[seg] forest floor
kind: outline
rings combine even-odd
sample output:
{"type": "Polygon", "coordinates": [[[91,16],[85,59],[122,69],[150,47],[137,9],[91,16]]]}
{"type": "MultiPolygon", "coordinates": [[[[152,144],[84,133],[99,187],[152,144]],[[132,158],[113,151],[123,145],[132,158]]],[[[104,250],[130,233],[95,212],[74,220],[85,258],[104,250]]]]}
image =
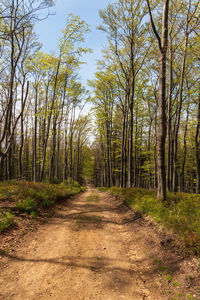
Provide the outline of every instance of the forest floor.
{"type": "Polygon", "coordinates": [[[67,299],[74,300],[85,299],[98,300],[127,300],[131,299],[138,300],[146,299],[151,300],[174,299],[200,299],[200,279],[199,274],[200,268],[198,258],[192,257],[186,258],[182,256],[167,241],[167,236],[163,236],[154,223],[141,217],[126,207],[122,201],[113,197],[107,193],[102,193],[89,187],[86,192],[81,194],[58,205],[53,217],[49,218],[46,223],[39,225],[37,229],[29,232],[23,236],[17,246],[0,252],[0,300],[29,300],[67,299]]]}

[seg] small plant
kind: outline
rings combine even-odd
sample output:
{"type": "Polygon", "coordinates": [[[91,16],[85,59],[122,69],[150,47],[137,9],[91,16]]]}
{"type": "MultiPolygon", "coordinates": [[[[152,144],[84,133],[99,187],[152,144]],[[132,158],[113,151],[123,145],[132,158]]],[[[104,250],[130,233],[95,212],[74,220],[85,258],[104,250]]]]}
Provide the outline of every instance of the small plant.
{"type": "Polygon", "coordinates": [[[51,199],[46,199],[42,200],[40,205],[42,206],[40,207],[46,208],[53,205],[55,202],[54,200],[50,198],[51,199]]]}
{"type": "Polygon", "coordinates": [[[173,278],[172,277],[170,274],[166,274],[166,278],[169,284],[171,282],[173,278]]]}
{"type": "Polygon", "coordinates": [[[168,268],[165,266],[160,266],[160,271],[163,272],[168,268]]]}
{"type": "Polygon", "coordinates": [[[9,212],[4,213],[0,212],[0,232],[1,232],[7,228],[13,223],[14,219],[13,215],[9,212]]]}
{"type": "Polygon", "coordinates": [[[28,197],[28,198],[24,200],[18,201],[16,205],[19,210],[24,211],[30,213],[33,211],[36,211],[37,210],[37,206],[35,201],[32,198],[28,197]]]}
{"type": "Polygon", "coordinates": [[[170,290],[167,292],[171,295],[173,292],[174,291],[170,290]]]}
{"type": "Polygon", "coordinates": [[[173,286],[176,287],[180,286],[180,283],[179,282],[175,282],[174,281],[173,286]]]}
{"type": "Polygon", "coordinates": [[[178,293],[177,296],[178,297],[182,297],[184,295],[182,293],[178,293]]]}
{"type": "Polygon", "coordinates": [[[158,259],[155,259],[154,261],[154,265],[155,264],[161,265],[162,263],[162,261],[158,259]]]}
{"type": "Polygon", "coordinates": [[[194,276],[192,275],[188,275],[187,278],[192,281],[194,278],[194,276]]]}
{"type": "Polygon", "coordinates": [[[31,211],[31,215],[32,219],[35,219],[36,217],[36,212],[35,211],[31,211]]]}

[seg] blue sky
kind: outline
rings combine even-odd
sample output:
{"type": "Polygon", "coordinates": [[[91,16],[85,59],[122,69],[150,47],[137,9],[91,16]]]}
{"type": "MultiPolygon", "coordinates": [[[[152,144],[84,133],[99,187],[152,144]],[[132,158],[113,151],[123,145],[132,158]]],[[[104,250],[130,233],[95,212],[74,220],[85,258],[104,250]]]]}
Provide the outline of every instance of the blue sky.
{"type": "Polygon", "coordinates": [[[99,9],[105,8],[113,0],[57,0],[54,7],[50,10],[56,14],[54,15],[50,15],[47,19],[40,22],[35,26],[35,30],[39,37],[40,42],[42,42],[43,46],[43,51],[50,53],[56,50],[56,45],[58,40],[61,35],[61,30],[64,29],[68,13],[73,13],[74,15],[78,15],[87,22],[90,26],[91,31],[86,37],[86,46],[92,48],[93,52],[92,54],[87,54],[83,59],[87,64],[82,66],[79,74],[80,74],[82,83],[86,86],[88,79],[92,79],[93,75],[96,70],[96,59],[101,58],[101,50],[106,44],[106,35],[95,28],[102,23],[98,13],[99,9]]]}

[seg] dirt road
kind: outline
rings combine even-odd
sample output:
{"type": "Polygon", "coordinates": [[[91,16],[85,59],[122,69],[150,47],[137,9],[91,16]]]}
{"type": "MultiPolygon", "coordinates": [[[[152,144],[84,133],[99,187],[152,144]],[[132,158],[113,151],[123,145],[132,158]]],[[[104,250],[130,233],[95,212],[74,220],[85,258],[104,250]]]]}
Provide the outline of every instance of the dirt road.
{"type": "Polygon", "coordinates": [[[40,227],[36,233],[32,232],[25,236],[23,244],[14,255],[7,254],[3,258],[4,267],[1,271],[0,282],[0,299],[13,300],[38,299],[46,300],[51,299],[56,300],[68,299],[72,300],[87,299],[95,300],[146,299],[159,300],[168,299],[159,281],[160,276],[153,261],[154,250],[148,240],[148,236],[141,236],[142,227],[139,220],[132,222],[136,216],[125,208],[121,202],[107,195],[89,188],[85,193],[81,194],[66,204],[62,204],[60,208],[48,222],[40,227]]]}

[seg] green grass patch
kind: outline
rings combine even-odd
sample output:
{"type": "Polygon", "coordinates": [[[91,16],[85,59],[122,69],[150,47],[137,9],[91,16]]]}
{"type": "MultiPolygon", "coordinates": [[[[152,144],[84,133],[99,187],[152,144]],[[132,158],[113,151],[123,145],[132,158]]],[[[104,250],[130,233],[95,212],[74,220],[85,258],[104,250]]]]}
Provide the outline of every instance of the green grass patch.
{"type": "Polygon", "coordinates": [[[105,187],[97,187],[97,191],[98,190],[101,192],[105,192],[109,191],[109,188],[105,187]]]}
{"type": "MultiPolygon", "coordinates": [[[[39,211],[51,206],[56,202],[60,200],[68,198],[69,196],[73,196],[86,189],[80,185],[76,182],[69,180],[59,184],[41,183],[36,182],[20,181],[16,181],[14,180],[10,181],[0,182],[0,200],[3,204],[4,201],[9,201],[9,203],[12,203],[12,207],[16,207],[20,211],[30,214],[32,218],[35,218],[38,212],[39,211]]],[[[0,218],[0,231],[2,231],[10,225],[12,218],[12,216],[10,213],[6,213],[2,211],[0,218]]]]}
{"type": "Polygon", "coordinates": [[[12,224],[13,224],[14,220],[14,216],[9,212],[3,213],[4,212],[0,212],[0,232],[1,232],[6,229],[12,224]]]}
{"type": "Polygon", "coordinates": [[[183,240],[185,244],[188,248],[192,249],[195,254],[200,255],[200,195],[181,193],[168,193],[167,196],[169,205],[166,203],[159,201],[156,196],[156,191],[152,190],[148,190],[137,188],[122,188],[112,187],[114,188],[106,189],[114,195],[117,195],[126,201],[129,206],[138,211],[144,215],[150,215],[157,222],[161,223],[166,227],[171,229],[183,240]]]}

